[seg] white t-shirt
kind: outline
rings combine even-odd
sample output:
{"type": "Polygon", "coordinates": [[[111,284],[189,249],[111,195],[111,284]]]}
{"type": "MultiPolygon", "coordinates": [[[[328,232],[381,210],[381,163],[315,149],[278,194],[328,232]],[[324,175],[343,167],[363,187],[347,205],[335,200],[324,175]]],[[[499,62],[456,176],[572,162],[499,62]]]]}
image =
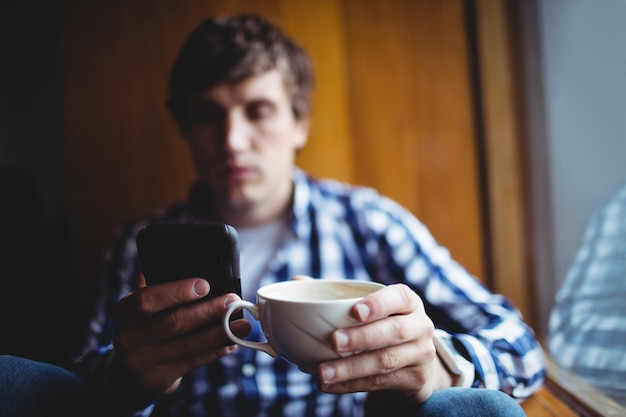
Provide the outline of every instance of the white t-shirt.
{"type": "Polygon", "coordinates": [[[242,290],[242,298],[252,302],[256,302],[256,292],[259,286],[262,276],[266,272],[268,265],[276,253],[282,238],[287,231],[287,219],[285,215],[271,222],[260,226],[248,228],[237,228],[239,237],[241,282],[242,290]]]}

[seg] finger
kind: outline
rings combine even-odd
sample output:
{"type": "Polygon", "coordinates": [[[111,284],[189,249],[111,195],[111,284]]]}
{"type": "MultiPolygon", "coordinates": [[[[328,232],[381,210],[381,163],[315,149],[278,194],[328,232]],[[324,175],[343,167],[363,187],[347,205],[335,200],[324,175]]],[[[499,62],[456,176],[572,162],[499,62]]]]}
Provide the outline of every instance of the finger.
{"type": "Polygon", "coordinates": [[[377,375],[359,380],[354,380],[332,384],[326,384],[318,383],[320,390],[329,393],[337,394],[359,392],[364,391],[368,392],[377,391],[391,391],[401,393],[410,398],[417,403],[422,403],[428,399],[433,393],[433,384],[430,383],[430,372],[416,373],[411,369],[404,368],[393,373],[377,375]]]}
{"type": "Polygon", "coordinates": [[[142,372],[137,374],[141,384],[149,392],[157,392],[161,393],[166,392],[178,378],[198,368],[215,361],[231,353],[236,349],[236,345],[230,345],[211,350],[202,352],[201,354],[180,358],[176,361],[164,362],[147,368],[142,372]]]}
{"type": "MultiPolygon", "coordinates": [[[[154,348],[154,353],[161,356],[164,362],[170,361],[175,362],[182,359],[199,355],[204,355],[207,351],[218,350],[226,346],[231,346],[234,344],[228,337],[221,326],[217,327],[205,327],[197,329],[180,337],[165,341],[154,348]]],[[[242,338],[248,335],[251,330],[251,325],[247,320],[241,319],[230,322],[231,329],[237,336],[242,338]]]]}
{"type": "Polygon", "coordinates": [[[137,279],[137,288],[143,288],[147,286],[146,279],[145,281],[145,276],[141,270],[137,279]]]}
{"type": "Polygon", "coordinates": [[[352,312],[355,318],[362,322],[368,322],[377,320],[395,314],[406,314],[419,309],[424,310],[423,303],[419,296],[407,286],[403,284],[393,284],[385,287],[365,297],[354,306],[352,312]]]}
{"type": "MultiPolygon", "coordinates": [[[[141,375],[147,370],[164,363],[175,362],[199,354],[204,355],[210,351],[217,351],[221,355],[222,348],[226,346],[234,347],[221,326],[205,326],[177,337],[164,340],[149,339],[150,334],[137,340],[128,337],[114,336],[114,346],[119,353],[123,353],[125,361],[135,374],[141,375]]],[[[231,322],[231,330],[238,336],[242,338],[249,334],[252,325],[244,319],[231,322]]]]}
{"type": "MultiPolygon", "coordinates": [[[[205,356],[206,353],[213,351],[221,352],[223,347],[228,346],[234,347],[232,342],[228,338],[221,327],[209,327],[207,326],[168,340],[164,340],[143,345],[138,349],[127,352],[126,356],[127,362],[132,363],[137,370],[146,369],[156,366],[155,364],[162,364],[170,362],[186,361],[187,358],[199,355],[205,356]]],[[[251,331],[251,326],[249,322],[245,320],[239,320],[231,322],[231,329],[238,337],[245,337],[251,331]]]]}
{"type": "MultiPolygon", "coordinates": [[[[148,384],[152,376],[161,378],[165,375],[171,375],[175,377],[185,374],[231,353],[237,349],[237,345],[231,343],[222,328],[213,327],[197,330],[184,336],[160,345],[151,354],[162,355],[162,360],[156,366],[146,361],[143,366],[145,370],[142,374],[148,384]]],[[[238,337],[244,337],[250,333],[251,327],[250,323],[246,320],[241,319],[230,322],[231,329],[238,337]]]]}
{"type": "Polygon", "coordinates": [[[143,288],[137,290],[120,299],[116,307],[115,316],[127,320],[131,320],[155,314],[156,313],[173,307],[180,304],[195,301],[204,297],[210,292],[210,285],[206,280],[198,278],[187,278],[179,281],[153,285],[143,288]]]}
{"type": "Polygon", "coordinates": [[[157,340],[163,340],[177,337],[198,328],[209,327],[221,327],[221,322],[224,316],[228,304],[240,299],[236,294],[226,294],[215,298],[205,300],[200,302],[180,305],[178,307],[163,311],[153,316],[136,323],[133,329],[134,340],[141,343],[141,338],[154,338],[157,340]]]}
{"type": "Polygon", "coordinates": [[[434,329],[432,321],[426,314],[422,314],[418,311],[410,314],[390,316],[377,321],[359,326],[337,330],[331,335],[331,342],[334,349],[338,352],[354,352],[371,351],[416,340],[432,340],[434,329]]]}
{"type": "Polygon", "coordinates": [[[367,390],[415,390],[426,384],[432,363],[435,357],[434,347],[425,347],[418,349],[414,343],[405,343],[405,344],[372,352],[366,352],[339,360],[334,361],[323,364],[318,367],[318,379],[326,392],[353,392],[367,390]]]}

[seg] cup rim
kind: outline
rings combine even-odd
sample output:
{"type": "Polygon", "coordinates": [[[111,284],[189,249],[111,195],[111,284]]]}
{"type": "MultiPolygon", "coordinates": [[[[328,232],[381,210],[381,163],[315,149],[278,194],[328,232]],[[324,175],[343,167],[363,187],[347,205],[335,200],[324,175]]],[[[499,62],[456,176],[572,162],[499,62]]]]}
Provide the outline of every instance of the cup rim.
{"type": "Polygon", "coordinates": [[[369,281],[354,279],[340,279],[312,278],[312,280],[290,280],[277,282],[260,287],[257,291],[257,299],[260,297],[270,300],[288,303],[295,303],[304,304],[313,303],[317,304],[324,303],[335,303],[339,301],[344,302],[354,300],[359,300],[363,298],[363,296],[352,297],[348,298],[334,299],[326,300],[322,299],[316,300],[287,300],[282,298],[274,297],[270,294],[266,294],[264,293],[276,287],[299,285],[305,285],[322,282],[330,284],[337,283],[341,283],[356,284],[360,286],[369,287],[380,289],[385,287],[384,284],[374,281],[369,281]]]}

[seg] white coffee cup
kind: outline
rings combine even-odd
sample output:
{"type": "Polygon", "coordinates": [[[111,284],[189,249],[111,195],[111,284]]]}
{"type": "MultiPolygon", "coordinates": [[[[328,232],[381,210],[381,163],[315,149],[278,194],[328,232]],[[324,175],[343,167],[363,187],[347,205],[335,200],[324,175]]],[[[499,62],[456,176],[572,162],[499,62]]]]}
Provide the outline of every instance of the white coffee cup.
{"type": "Polygon", "coordinates": [[[331,334],[336,330],[361,325],[351,314],[351,309],[362,298],[382,288],[383,284],[368,281],[348,280],[308,279],[287,281],[272,284],[262,287],[257,291],[257,305],[247,301],[237,301],[229,305],[223,321],[224,328],[229,338],[238,345],[262,351],[274,357],[280,356],[295,364],[304,372],[313,373],[319,363],[351,355],[352,353],[339,354],[331,346],[331,334]],[[255,342],[242,339],[234,335],[230,329],[229,320],[232,313],[240,308],[247,309],[259,323],[268,342],[255,342]]]}

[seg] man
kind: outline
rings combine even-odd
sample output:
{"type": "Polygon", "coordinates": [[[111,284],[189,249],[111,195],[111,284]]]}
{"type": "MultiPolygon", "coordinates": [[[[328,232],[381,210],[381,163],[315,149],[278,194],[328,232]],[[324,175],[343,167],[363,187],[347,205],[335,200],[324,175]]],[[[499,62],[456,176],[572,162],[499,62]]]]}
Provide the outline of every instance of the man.
{"type": "Polygon", "coordinates": [[[585,232],[582,244],[570,269],[556,297],[556,303],[551,313],[548,347],[553,358],[559,365],[576,373],[591,385],[626,407],[626,325],[626,305],[624,301],[626,297],[626,183],[614,193],[606,204],[592,216],[585,232]]]}
{"type": "MultiPolygon", "coordinates": [[[[263,416],[362,416],[366,397],[373,400],[375,392],[393,400],[384,404],[387,415],[524,415],[513,398],[523,399],[541,386],[544,376],[544,358],[536,340],[515,309],[502,297],[490,293],[440,248],[425,227],[406,210],[373,190],[329,181],[318,181],[295,167],[295,155],[307,142],[313,74],[305,51],[273,25],[257,15],[205,20],[189,37],[171,70],[168,106],[192,152],[198,176],[187,201],[175,205],[145,222],[127,225],[107,259],[101,303],[97,306],[84,356],[77,361],[77,371],[106,401],[107,413],[165,416],[263,416]],[[246,348],[235,349],[220,326],[226,307],[239,297],[231,294],[192,304],[212,290],[205,280],[194,278],[145,288],[138,266],[135,241],[136,233],[149,222],[200,222],[217,221],[233,225],[240,234],[243,297],[252,300],[257,287],[303,274],[311,277],[374,280],[388,285],[357,304],[353,313],[363,326],[335,331],[332,342],[337,351],[361,353],[319,365],[315,375],[302,373],[292,364],[246,348]],[[435,341],[452,341],[452,356],[445,356],[441,346],[436,352],[435,341]]],[[[244,319],[231,322],[232,331],[242,337],[259,338],[259,329],[244,319]]]]}

